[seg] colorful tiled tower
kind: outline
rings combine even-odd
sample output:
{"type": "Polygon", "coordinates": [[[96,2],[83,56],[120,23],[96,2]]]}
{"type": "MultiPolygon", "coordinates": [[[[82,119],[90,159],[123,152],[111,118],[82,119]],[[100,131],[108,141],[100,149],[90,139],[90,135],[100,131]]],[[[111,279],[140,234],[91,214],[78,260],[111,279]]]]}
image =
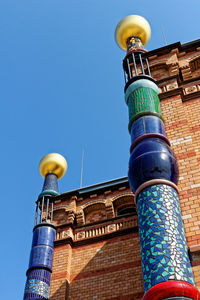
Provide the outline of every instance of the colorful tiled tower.
{"type": "Polygon", "coordinates": [[[200,294],[195,286],[193,273],[191,268],[184,228],[181,214],[177,184],[178,180],[178,167],[176,158],[170,147],[170,143],[165,133],[165,128],[159,101],[159,89],[151,75],[147,56],[144,47],[150,39],[151,31],[149,24],[143,17],[132,15],[121,20],[116,29],[115,35],[116,43],[124,50],[128,50],[123,61],[123,65],[125,80],[125,100],[128,106],[129,112],[129,130],[131,137],[131,144],[128,176],[130,185],[135,195],[135,201],[137,205],[140,239],[144,288],[145,292],[143,300],[196,299],[200,299],[200,294]]]}
{"type": "Polygon", "coordinates": [[[42,191],[39,196],[36,204],[35,225],[33,229],[33,238],[29,264],[27,272],[27,278],[24,295],[24,300],[33,299],[49,299],[53,257],[54,247],[54,243],[56,232],[53,222],[53,201],[55,196],[59,195],[57,180],[64,176],[67,169],[67,163],[64,157],[57,153],[50,153],[43,157],[40,162],[39,169],[41,174],[45,179],[42,191]]]}

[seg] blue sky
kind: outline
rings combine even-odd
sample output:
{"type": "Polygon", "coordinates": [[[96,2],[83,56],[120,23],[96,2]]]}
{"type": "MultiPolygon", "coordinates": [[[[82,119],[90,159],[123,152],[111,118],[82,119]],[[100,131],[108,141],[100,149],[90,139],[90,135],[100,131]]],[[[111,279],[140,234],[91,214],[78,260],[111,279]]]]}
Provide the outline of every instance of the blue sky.
{"type": "Polygon", "coordinates": [[[127,175],[130,140],[127,128],[128,124],[128,116],[123,93],[124,85],[122,67],[122,60],[125,54],[114,42],[114,33],[117,23],[128,14],[138,14],[144,16],[150,23],[153,35],[146,49],[150,50],[164,46],[162,31],[163,27],[168,44],[179,41],[183,43],[199,38],[199,16],[200,4],[198,0],[185,1],[173,0],[164,1],[96,0],[1,0],[0,5],[0,84],[1,116],[0,121],[1,151],[1,216],[0,220],[2,233],[0,252],[0,265],[1,299],[22,299],[25,282],[25,273],[28,265],[34,217],[35,201],[42,188],[43,180],[38,171],[38,164],[43,155],[50,152],[59,152],[67,158],[69,169],[64,178],[59,183],[60,193],[80,187],[80,178],[82,149],[84,152],[83,186],[109,180],[127,175]]]}

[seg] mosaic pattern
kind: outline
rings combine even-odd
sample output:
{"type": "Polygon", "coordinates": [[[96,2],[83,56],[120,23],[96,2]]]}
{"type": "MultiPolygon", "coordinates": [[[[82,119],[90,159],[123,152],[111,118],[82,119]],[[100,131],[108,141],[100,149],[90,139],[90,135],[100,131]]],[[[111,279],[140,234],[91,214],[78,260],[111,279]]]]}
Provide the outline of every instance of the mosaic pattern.
{"type": "Polygon", "coordinates": [[[137,36],[133,36],[129,38],[127,42],[127,53],[137,48],[143,48],[143,45],[140,39],[141,38],[135,37],[137,36]]]}
{"type": "Polygon", "coordinates": [[[33,279],[45,282],[46,283],[50,286],[51,276],[51,272],[48,271],[44,269],[32,269],[34,270],[30,270],[27,275],[27,280],[31,280],[33,279]]]}
{"type": "Polygon", "coordinates": [[[158,283],[170,280],[180,280],[195,285],[192,271],[188,255],[188,251],[180,208],[179,200],[177,192],[170,186],[160,184],[147,187],[139,194],[137,199],[138,211],[138,217],[142,258],[143,278],[145,291],[158,283]]]}
{"type": "Polygon", "coordinates": [[[27,294],[31,294],[29,298],[36,299],[42,299],[40,298],[43,297],[45,298],[43,299],[48,299],[50,294],[50,286],[46,283],[42,281],[34,279],[30,279],[32,280],[27,280],[25,288],[25,294],[24,299],[28,299],[27,294]],[[36,297],[38,296],[42,296],[41,297],[36,297]]]}
{"type": "Polygon", "coordinates": [[[28,293],[24,294],[24,299],[22,300],[31,300],[29,299],[34,300],[38,299],[43,300],[48,300],[48,299],[38,294],[37,295],[34,293],[28,293]]]}
{"type": "Polygon", "coordinates": [[[150,114],[153,113],[153,114],[158,116],[158,117],[162,118],[161,108],[160,107],[160,103],[158,95],[153,89],[149,88],[138,88],[132,92],[128,98],[129,118],[129,131],[131,130],[131,126],[134,121],[146,113],[150,114]]]}
{"type": "Polygon", "coordinates": [[[54,191],[58,193],[58,188],[57,177],[56,175],[52,173],[48,173],[45,177],[45,179],[42,191],[50,190],[54,191]]]}

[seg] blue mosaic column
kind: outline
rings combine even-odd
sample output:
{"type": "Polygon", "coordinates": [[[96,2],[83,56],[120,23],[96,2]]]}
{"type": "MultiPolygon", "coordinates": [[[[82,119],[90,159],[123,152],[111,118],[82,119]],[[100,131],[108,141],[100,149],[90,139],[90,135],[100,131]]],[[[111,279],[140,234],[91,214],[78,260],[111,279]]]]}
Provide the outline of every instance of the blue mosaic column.
{"type": "Polygon", "coordinates": [[[42,299],[46,300],[49,299],[50,291],[50,286],[52,270],[54,247],[54,243],[56,235],[56,231],[53,222],[53,198],[58,195],[58,188],[57,179],[61,178],[65,174],[67,167],[66,160],[60,154],[54,153],[49,153],[40,162],[40,173],[45,179],[42,191],[38,197],[35,218],[35,225],[33,231],[33,238],[28,270],[26,274],[27,278],[24,294],[24,300],[35,299],[42,299]]]}
{"type": "Polygon", "coordinates": [[[40,223],[34,227],[33,232],[33,237],[32,248],[30,256],[29,267],[27,271],[27,279],[26,283],[24,296],[24,300],[33,299],[49,299],[50,289],[50,285],[52,269],[53,256],[54,246],[54,242],[56,234],[56,231],[53,224],[40,223]]]}
{"type": "Polygon", "coordinates": [[[138,217],[139,223],[140,241],[141,247],[142,263],[144,286],[145,292],[153,286],[159,283],[171,280],[184,281],[194,285],[194,279],[189,258],[187,245],[181,213],[179,199],[177,189],[166,181],[160,183],[147,185],[144,189],[139,190],[137,196],[138,217]]]}
{"type": "Polygon", "coordinates": [[[164,122],[160,106],[159,96],[159,89],[151,75],[148,60],[147,51],[143,49],[143,45],[145,45],[150,37],[150,28],[148,22],[142,17],[133,15],[125,18],[119,23],[116,29],[115,36],[117,43],[124,50],[128,50],[123,62],[125,82],[125,98],[129,113],[129,123],[128,128],[131,135],[131,144],[128,176],[130,185],[132,190],[135,194],[135,200],[137,204],[142,263],[143,279],[145,295],[142,300],[195,299],[199,299],[200,295],[195,286],[194,278],[188,254],[188,249],[180,207],[177,184],[179,174],[177,160],[173,152],[170,147],[170,142],[166,136],[164,122]]]}

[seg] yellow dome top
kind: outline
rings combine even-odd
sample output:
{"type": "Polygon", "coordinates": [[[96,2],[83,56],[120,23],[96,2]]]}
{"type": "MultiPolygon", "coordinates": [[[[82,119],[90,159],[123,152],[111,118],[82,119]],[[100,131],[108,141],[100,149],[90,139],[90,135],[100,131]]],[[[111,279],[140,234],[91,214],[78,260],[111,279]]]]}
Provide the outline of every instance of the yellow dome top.
{"type": "Polygon", "coordinates": [[[140,16],[136,15],[129,15],[121,20],[118,24],[115,31],[115,39],[120,48],[126,51],[127,49],[127,45],[126,43],[128,38],[132,36],[136,36],[140,38],[144,46],[147,44],[150,38],[151,34],[151,29],[149,24],[147,20],[144,18],[140,16]]]}
{"type": "Polygon", "coordinates": [[[40,160],[39,167],[40,174],[44,177],[49,173],[53,173],[53,174],[57,175],[57,176],[59,180],[62,176],[63,177],[67,170],[67,162],[65,158],[61,155],[57,153],[50,153],[46,155],[40,160]]]}

